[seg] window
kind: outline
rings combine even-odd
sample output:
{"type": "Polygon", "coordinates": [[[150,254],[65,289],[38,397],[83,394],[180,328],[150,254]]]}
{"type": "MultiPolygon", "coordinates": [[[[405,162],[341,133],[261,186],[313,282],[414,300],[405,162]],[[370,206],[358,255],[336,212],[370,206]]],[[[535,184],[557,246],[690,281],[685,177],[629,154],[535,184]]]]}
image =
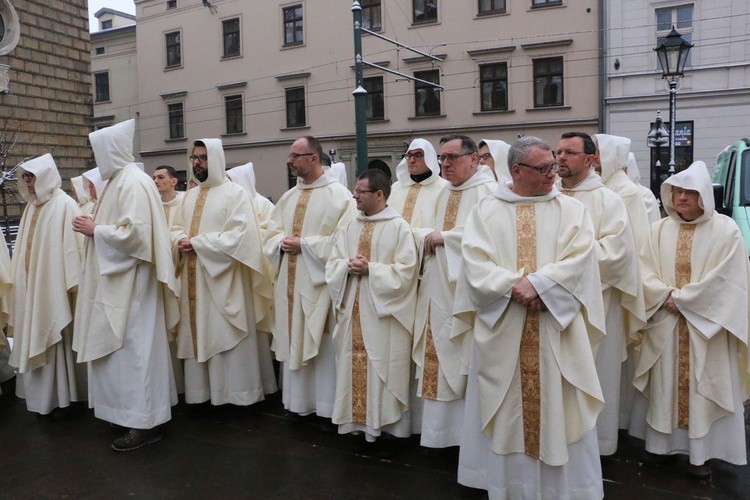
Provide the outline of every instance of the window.
{"type": "Polygon", "coordinates": [[[175,32],[165,34],[166,42],[166,67],[169,68],[181,66],[181,35],[179,31],[175,32]]]}
{"type": "Polygon", "coordinates": [[[363,86],[367,93],[367,120],[384,120],[384,98],[383,77],[372,77],[363,79],[363,86]]]}
{"type": "Polygon", "coordinates": [[[544,7],[551,6],[562,5],[562,0],[532,0],[532,8],[537,7],[544,7]]]}
{"type": "Polygon", "coordinates": [[[101,22],[101,29],[104,30],[111,29],[113,26],[113,21],[111,20],[105,20],[101,22]]]}
{"type": "Polygon", "coordinates": [[[242,95],[229,95],[224,97],[225,103],[226,127],[226,134],[232,134],[240,133],[244,132],[243,119],[243,99],[242,95]]]}
{"type": "Polygon", "coordinates": [[[294,6],[283,8],[284,30],[284,45],[297,45],[303,43],[303,9],[302,5],[294,5],[294,6]]]}
{"type": "MultiPolygon", "coordinates": [[[[693,27],[693,4],[674,7],[656,9],[656,25],[657,47],[661,44],[674,26],[680,33],[687,42],[692,43],[693,27]]],[[[691,66],[692,53],[689,53],[685,66],[691,66]]],[[[661,65],[657,58],[657,68],[661,70],[661,65]]]]}
{"type": "Polygon", "coordinates": [[[97,47],[95,50],[95,54],[98,55],[106,54],[105,53],[105,47],[97,47]]]}
{"type": "Polygon", "coordinates": [[[478,14],[481,15],[501,13],[506,13],[506,0],[478,0],[478,14]]]}
{"type": "Polygon", "coordinates": [[[233,18],[222,22],[223,42],[223,57],[229,57],[240,55],[240,22],[239,18],[233,18]]]}
{"type": "Polygon", "coordinates": [[[412,0],[413,6],[413,24],[435,22],[437,21],[437,0],[412,0]]]}
{"type": "Polygon", "coordinates": [[[286,102],[287,128],[306,126],[306,124],[304,87],[294,87],[286,90],[286,102]]]}
{"type": "Polygon", "coordinates": [[[185,137],[184,116],[184,110],[183,103],[174,103],[168,105],[169,131],[169,139],[180,139],[185,137]]]}
{"type": "Polygon", "coordinates": [[[168,10],[175,9],[177,6],[177,0],[167,0],[166,5],[166,9],[168,10]]]}
{"type": "Polygon", "coordinates": [[[494,64],[480,65],[481,111],[508,110],[507,89],[508,78],[507,75],[507,63],[498,63],[494,64]]]}
{"type": "Polygon", "coordinates": [[[0,41],[1,43],[5,35],[5,23],[1,12],[0,15],[0,41]]]}
{"type": "Polygon", "coordinates": [[[109,76],[108,72],[103,72],[99,73],[94,73],[95,85],[95,102],[103,102],[110,101],[110,97],[109,76]]]}
{"type": "Polygon", "coordinates": [[[533,61],[534,85],[534,107],[542,107],[563,106],[563,57],[556,57],[554,58],[537,59],[533,61]]]}
{"type": "Polygon", "coordinates": [[[362,27],[363,27],[372,31],[379,31],[382,29],[381,10],[381,0],[363,0],[360,2],[362,10],[362,27]]]}
{"type": "MultiPolygon", "coordinates": [[[[419,81],[415,81],[415,112],[416,116],[425,116],[440,115],[440,94],[439,89],[431,85],[419,81]]],[[[439,70],[429,70],[414,73],[414,77],[432,83],[439,84],[439,70]]]]}

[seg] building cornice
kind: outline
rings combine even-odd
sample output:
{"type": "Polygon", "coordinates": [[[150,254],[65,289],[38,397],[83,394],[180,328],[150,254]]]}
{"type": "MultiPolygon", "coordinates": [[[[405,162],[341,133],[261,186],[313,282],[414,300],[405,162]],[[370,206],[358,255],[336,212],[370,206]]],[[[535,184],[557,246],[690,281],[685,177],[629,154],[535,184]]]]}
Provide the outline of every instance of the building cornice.
{"type": "Polygon", "coordinates": [[[160,94],[158,95],[163,99],[169,99],[183,97],[189,92],[186,90],[180,90],[178,91],[173,91],[160,94]]]}
{"type": "MultiPolygon", "coordinates": [[[[406,57],[402,58],[402,61],[408,64],[413,64],[433,61],[434,60],[426,56],[413,56],[411,57],[406,57]]],[[[447,54],[433,54],[433,57],[440,59],[442,61],[447,58],[447,54]]]]}
{"type": "Polygon", "coordinates": [[[217,90],[225,90],[244,87],[247,86],[247,81],[236,81],[238,82],[234,82],[224,83],[216,85],[217,90]]]}
{"type": "Polygon", "coordinates": [[[511,52],[516,49],[516,45],[509,45],[507,46],[500,46],[469,50],[465,51],[470,55],[476,57],[476,56],[489,55],[511,52]]]}
{"type": "Polygon", "coordinates": [[[307,71],[299,71],[299,72],[279,74],[274,76],[278,81],[283,81],[295,79],[307,78],[311,76],[311,73],[307,71]]]}
{"type": "Polygon", "coordinates": [[[541,42],[537,42],[524,44],[521,44],[522,49],[527,50],[547,48],[554,47],[567,46],[573,44],[573,39],[562,39],[560,40],[553,40],[541,42]]]}
{"type": "MultiPolygon", "coordinates": [[[[679,99],[694,98],[705,98],[728,97],[746,95],[750,94],[750,87],[742,87],[736,88],[715,90],[679,91],[679,99]]],[[[608,103],[626,103],[630,102],[661,101],[668,97],[668,90],[663,93],[655,94],[645,94],[621,96],[609,96],[604,100],[608,103]]]]}

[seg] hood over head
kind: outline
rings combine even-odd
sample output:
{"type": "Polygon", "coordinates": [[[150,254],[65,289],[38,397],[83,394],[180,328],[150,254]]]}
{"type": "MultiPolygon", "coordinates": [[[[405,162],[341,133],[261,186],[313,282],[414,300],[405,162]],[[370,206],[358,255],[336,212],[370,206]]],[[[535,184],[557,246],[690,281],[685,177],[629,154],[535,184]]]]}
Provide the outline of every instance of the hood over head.
{"type": "Polygon", "coordinates": [[[78,201],[79,205],[83,205],[90,201],[90,198],[87,187],[84,187],[83,180],[83,176],[79,176],[71,178],[71,183],[76,197],[78,201]]]}
{"type": "Polygon", "coordinates": [[[38,204],[42,204],[48,201],[52,196],[55,191],[61,187],[61,178],[54,160],[51,154],[45,154],[41,156],[25,162],[18,167],[18,190],[27,203],[38,204]],[[36,178],[34,186],[35,195],[31,195],[25,182],[22,178],[24,172],[32,173],[36,178]]]}
{"type": "MultiPolygon", "coordinates": [[[[93,184],[95,187],[97,195],[97,199],[100,198],[106,185],[108,181],[102,179],[99,168],[97,167],[85,172],[82,175],[83,181],[83,185],[87,194],[89,191],[89,184],[93,184]]],[[[91,201],[96,201],[95,199],[91,201]]]]}
{"type": "Polygon", "coordinates": [[[498,182],[504,182],[512,180],[507,162],[508,153],[511,145],[501,140],[495,140],[483,139],[477,144],[480,148],[486,144],[494,161],[494,171],[498,182]]]}
{"type": "Polygon", "coordinates": [[[117,172],[129,164],[134,163],[133,150],[133,143],[135,128],[135,120],[131,119],[96,131],[89,134],[89,138],[102,179],[108,180],[117,172]]]}
{"type": "Polygon", "coordinates": [[[256,180],[254,172],[254,167],[252,161],[246,164],[234,167],[226,171],[226,174],[231,181],[239,185],[243,188],[250,194],[251,198],[255,197],[257,193],[255,186],[256,180]]]}
{"type": "Polygon", "coordinates": [[[218,185],[226,181],[226,163],[222,140],[215,138],[205,138],[194,141],[192,146],[188,149],[188,183],[191,179],[200,187],[210,187],[218,185]],[[206,180],[202,182],[197,179],[193,174],[193,165],[189,158],[193,154],[197,142],[202,142],[205,146],[207,150],[208,160],[208,176],[206,180]]]}
{"type": "Polygon", "coordinates": [[[628,157],[630,149],[631,140],[625,137],[603,134],[596,134],[597,143],[600,159],[602,172],[601,177],[604,183],[613,175],[627,165],[628,157]]]}
{"type": "MultiPolygon", "coordinates": [[[[425,139],[418,138],[413,140],[408,146],[407,151],[411,150],[420,149],[424,152],[424,161],[434,176],[439,176],[440,172],[440,167],[438,162],[436,150],[432,144],[425,139]]],[[[410,179],[410,175],[408,171],[408,162],[406,158],[403,158],[396,168],[397,181],[404,182],[410,179]]]]}
{"type": "Polygon", "coordinates": [[[672,202],[672,193],[673,187],[679,187],[683,189],[698,191],[700,196],[699,201],[699,205],[704,211],[702,215],[690,223],[699,223],[707,220],[713,216],[715,212],[715,203],[714,199],[712,181],[706,165],[703,161],[696,161],[686,169],[674,175],[662,183],[660,190],[661,198],[664,209],[671,218],[680,223],[686,223],[676,211],[672,202]]]}
{"type": "Polygon", "coordinates": [[[636,184],[640,184],[640,174],[634,154],[631,151],[628,155],[627,168],[627,174],[629,179],[636,184]]]}

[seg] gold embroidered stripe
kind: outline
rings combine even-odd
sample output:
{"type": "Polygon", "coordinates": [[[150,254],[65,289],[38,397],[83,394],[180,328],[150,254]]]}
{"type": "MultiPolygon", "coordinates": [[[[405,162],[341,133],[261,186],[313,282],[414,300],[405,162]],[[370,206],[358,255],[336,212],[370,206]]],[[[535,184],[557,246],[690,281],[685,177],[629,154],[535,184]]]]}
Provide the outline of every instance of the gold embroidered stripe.
{"type": "Polygon", "coordinates": [[[435,347],[432,333],[430,317],[430,307],[428,307],[427,323],[425,337],[425,351],[422,378],[422,386],[421,397],[432,400],[437,400],[438,383],[439,361],[435,347]]]}
{"type": "MultiPolygon", "coordinates": [[[[171,210],[171,206],[169,205],[164,205],[164,209],[165,217],[168,224],[169,222],[169,218],[171,210]]],[[[170,228],[168,227],[168,229],[172,229],[170,228]]]]}
{"type": "MultiPolygon", "coordinates": [[[[189,315],[193,346],[194,355],[197,359],[197,336],[196,313],[196,292],[197,270],[197,261],[195,252],[192,252],[187,255],[187,263],[188,297],[189,315]]],[[[188,237],[193,238],[199,233],[200,223],[209,188],[200,187],[200,189],[194,208],[188,237]]]]}
{"type": "MultiPolygon", "coordinates": [[[[361,277],[357,277],[356,290],[352,313],[352,415],[354,423],[363,424],[367,423],[367,368],[368,359],[361,327],[359,301],[360,293],[361,277]]],[[[357,253],[365,256],[370,261],[372,237],[375,226],[375,222],[366,222],[360,235],[357,253]]]]}
{"type": "Polygon", "coordinates": [[[37,205],[31,205],[31,207],[34,211],[28,232],[28,238],[26,243],[25,254],[25,272],[27,283],[29,276],[28,276],[30,264],[33,240],[36,226],[38,221],[39,216],[43,205],[35,206],[37,205]]]}
{"type": "MultiPolygon", "coordinates": [[[[288,332],[290,344],[291,344],[292,329],[294,305],[294,292],[296,284],[296,274],[298,254],[287,254],[287,269],[288,281],[287,285],[288,319],[288,332]]],[[[311,189],[302,189],[300,193],[295,208],[291,236],[300,237],[308,204],[313,190],[311,189]]]]}
{"type": "Polygon", "coordinates": [[[564,189],[560,191],[563,194],[571,197],[575,197],[575,192],[574,190],[570,190],[564,189]]]}
{"type": "MultiPolygon", "coordinates": [[[[539,459],[540,449],[541,414],[540,393],[539,319],[539,312],[527,310],[521,340],[519,354],[523,419],[524,449],[525,454],[539,459]]],[[[537,267],[535,204],[517,204],[516,209],[517,256],[517,267],[524,267],[524,275],[535,272],[537,267]]]]}
{"type": "Polygon", "coordinates": [[[454,229],[458,210],[463,193],[463,191],[451,191],[447,202],[442,231],[449,231],[454,229]]]}
{"type": "Polygon", "coordinates": [[[402,215],[402,217],[407,223],[411,223],[411,221],[419,192],[422,186],[421,184],[415,184],[409,187],[402,215]]]}
{"type": "MultiPolygon", "coordinates": [[[[689,362],[690,354],[690,342],[688,326],[685,317],[680,315],[678,326],[678,368],[677,393],[678,427],[682,429],[688,429],[689,423],[690,368],[689,362]]],[[[675,260],[675,283],[677,288],[681,288],[691,282],[691,259],[693,239],[696,224],[681,224],[678,233],[675,260]]]]}

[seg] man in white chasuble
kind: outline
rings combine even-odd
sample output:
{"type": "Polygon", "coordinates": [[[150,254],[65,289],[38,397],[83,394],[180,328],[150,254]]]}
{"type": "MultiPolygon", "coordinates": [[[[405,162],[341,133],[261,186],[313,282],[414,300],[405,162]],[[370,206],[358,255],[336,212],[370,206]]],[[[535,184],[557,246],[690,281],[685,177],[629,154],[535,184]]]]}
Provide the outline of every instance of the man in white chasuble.
{"type": "Polygon", "coordinates": [[[458,319],[474,321],[472,359],[469,372],[459,462],[458,479],[461,484],[487,490],[490,498],[600,498],[604,495],[595,425],[604,402],[596,371],[592,349],[604,332],[604,314],[593,226],[584,204],[559,192],[554,184],[557,165],[549,146],[537,137],[522,137],[510,147],[508,159],[512,182],[499,184],[493,194],[479,201],[467,218],[462,243],[464,273],[457,285],[455,312],[458,319]]]}
{"type": "Polygon", "coordinates": [[[271,365],[270,357],[259,355],[256,324],[267,320],[272,310],[272,281],[263,257],[259,224],[251,201],[244,189],[227,178],[225,171],[225,158],[221,139],[203,139],[194,142],[188,156],[189,176],[196,181],[197,187],[187,191],[175,214],[171,237],[181,285],[180,302],[180,320],[177,331],[177,355],[184,360],[186,404],[209,403],[216,406],[227,404],[246,406],[265,399],[263,374],[274,371],[261,367],[261,362],[271,365]]]}
{"type": "Polygon", "coordinates": [[[367,441],[375,441],[383,432],[403,439],[411,434],[411,425],[408,413],[412,338],[416,292],[417,253],[410,227],[396,210],[387,206],[390,184],[386,175],[378,170],[369,170],[360,175],[355,186],[354,197],[360,212],[355,219],[337,232],[334,247],[326,266],[326,278],[335,309],[336,323],[333,335],[336,352],[336,393],[332,421],[339,426],[339,433],[364,432],[367,441]]]}

